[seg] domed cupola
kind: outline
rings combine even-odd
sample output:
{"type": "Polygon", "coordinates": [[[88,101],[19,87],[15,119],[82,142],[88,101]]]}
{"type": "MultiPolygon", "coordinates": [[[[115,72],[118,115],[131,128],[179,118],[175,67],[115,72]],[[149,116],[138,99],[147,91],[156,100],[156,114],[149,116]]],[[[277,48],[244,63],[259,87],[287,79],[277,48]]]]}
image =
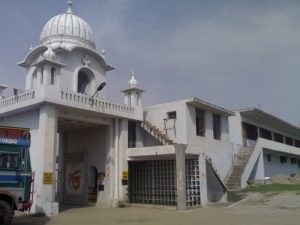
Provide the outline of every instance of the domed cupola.
{"type": "Polygon", "coordinates": [[[132,71],[132,76],[130,80],[128,82],[129,88],[136,88],[138,85],[138,81],[135,79],[134,74],[132,71]]]}
{"type": "Polygon", "coordinates": [[[51,49],[51,46],[49,46],[47,50],[42,54],[43,58],[53,60],[55,56],[55,52],[51,49]]]}
{"type": "Polygon", "coordinates": [[[134,74],[134,72],[131,73],[131,78],[128,82],[128,88],[122,91],[124,94],[124,102],[126,105],[133,106],[137,106],[142,107],[142,93],[145,91],[139,88],[138,89],[139,82],[135,79],[134,74]]]}
{"type": "Polygon", "coordinates": [[[56,44],[72,45],[85,47],[95,49],[96,47],[93,37],[93,32],[88,23],[81,18],[73,14],[71,9],[72,1],[68,0],[68,8],[66,13],[58,15],[49,20],[44,27],[41,34],[40,39],[40,45],[48,45],[50,44],[54,46],[56,44]]]}

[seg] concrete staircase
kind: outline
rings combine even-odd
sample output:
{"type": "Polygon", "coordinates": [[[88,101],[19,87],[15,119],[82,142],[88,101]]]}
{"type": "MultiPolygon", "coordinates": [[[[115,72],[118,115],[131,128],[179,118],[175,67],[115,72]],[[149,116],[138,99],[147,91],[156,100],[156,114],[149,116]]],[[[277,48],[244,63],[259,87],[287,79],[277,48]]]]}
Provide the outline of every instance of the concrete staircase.
{"type": "Polygon", "coordinates": [[[234,161],[233,166],[231,170],[231,172],[226,181],[227,193],[227,197],[229,202],[235,202],[241,200],[245,195],[241,190],[240,183],[242,174],[245,167],[252,152],[252,148],[250,147],[242,147],[239,153],[236,157],[234,161]]]}
{"type": "Polygon", "coordinates": [[[162,143],[162,144],[167,145],[171,145],[176,144],[175,141],[170,138],[155,126],[150,122],[146,120],[145,119],[141,125],[142,127],[143,128],[151,135],[156,139],[162,143]]]}

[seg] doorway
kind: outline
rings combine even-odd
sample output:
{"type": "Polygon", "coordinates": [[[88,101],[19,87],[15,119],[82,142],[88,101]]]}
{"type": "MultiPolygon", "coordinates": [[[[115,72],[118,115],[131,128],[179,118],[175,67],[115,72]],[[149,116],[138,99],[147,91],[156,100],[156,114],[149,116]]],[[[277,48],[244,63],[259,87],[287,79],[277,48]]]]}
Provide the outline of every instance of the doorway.
{"type": "Polygon", "coordinates": [[[87,204],[86,189],[86,155],[83,151],[78,153],[69,153],[65,154],[64,179],[64,195],[63,202],[66,204],[72,204],[85,205],[87,204]]]}
{"type": "Polygon", "coordinates": [[[94,166],[89,166],[88,173],[88,201],[91,203],[96,203],[97,201],[97,168],[94,166]]]}

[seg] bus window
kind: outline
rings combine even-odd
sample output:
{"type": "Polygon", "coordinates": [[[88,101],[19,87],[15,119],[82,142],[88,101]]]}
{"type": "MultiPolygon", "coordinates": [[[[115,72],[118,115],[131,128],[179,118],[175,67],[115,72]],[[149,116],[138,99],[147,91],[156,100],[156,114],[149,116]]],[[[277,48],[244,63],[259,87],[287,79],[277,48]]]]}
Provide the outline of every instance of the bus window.
{"type": "Polygon", "coordinates": [[[12,154],[2,153],[0,156],[0,169],[16,169],[17,167],[17,156],[16,154],[12,154]]]}

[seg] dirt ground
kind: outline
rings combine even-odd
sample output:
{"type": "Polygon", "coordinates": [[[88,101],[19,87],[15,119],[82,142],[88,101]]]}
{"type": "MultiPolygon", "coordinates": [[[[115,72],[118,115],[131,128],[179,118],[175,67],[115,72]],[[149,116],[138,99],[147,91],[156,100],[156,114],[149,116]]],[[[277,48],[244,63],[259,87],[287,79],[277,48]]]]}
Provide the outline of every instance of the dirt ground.
{"type": "Polygon", "coordinates": [[[236,204],[213,204],[203,208],[193,209],[185,211],[175,211],[134,207],[106,209],[95,207],[76,208],[65,210],[57,216],[51,218],[41,217],[36,217],[20,214],[15,217],[13,221],[13,225],[95,225],[114,225],[118,224],[125,225],[197,225],[249,225],[300,225],[300,192],[285,192],[283,193],[268,193],[264,194],[254,193],[249,194],[247,198],[236,204]]]}

